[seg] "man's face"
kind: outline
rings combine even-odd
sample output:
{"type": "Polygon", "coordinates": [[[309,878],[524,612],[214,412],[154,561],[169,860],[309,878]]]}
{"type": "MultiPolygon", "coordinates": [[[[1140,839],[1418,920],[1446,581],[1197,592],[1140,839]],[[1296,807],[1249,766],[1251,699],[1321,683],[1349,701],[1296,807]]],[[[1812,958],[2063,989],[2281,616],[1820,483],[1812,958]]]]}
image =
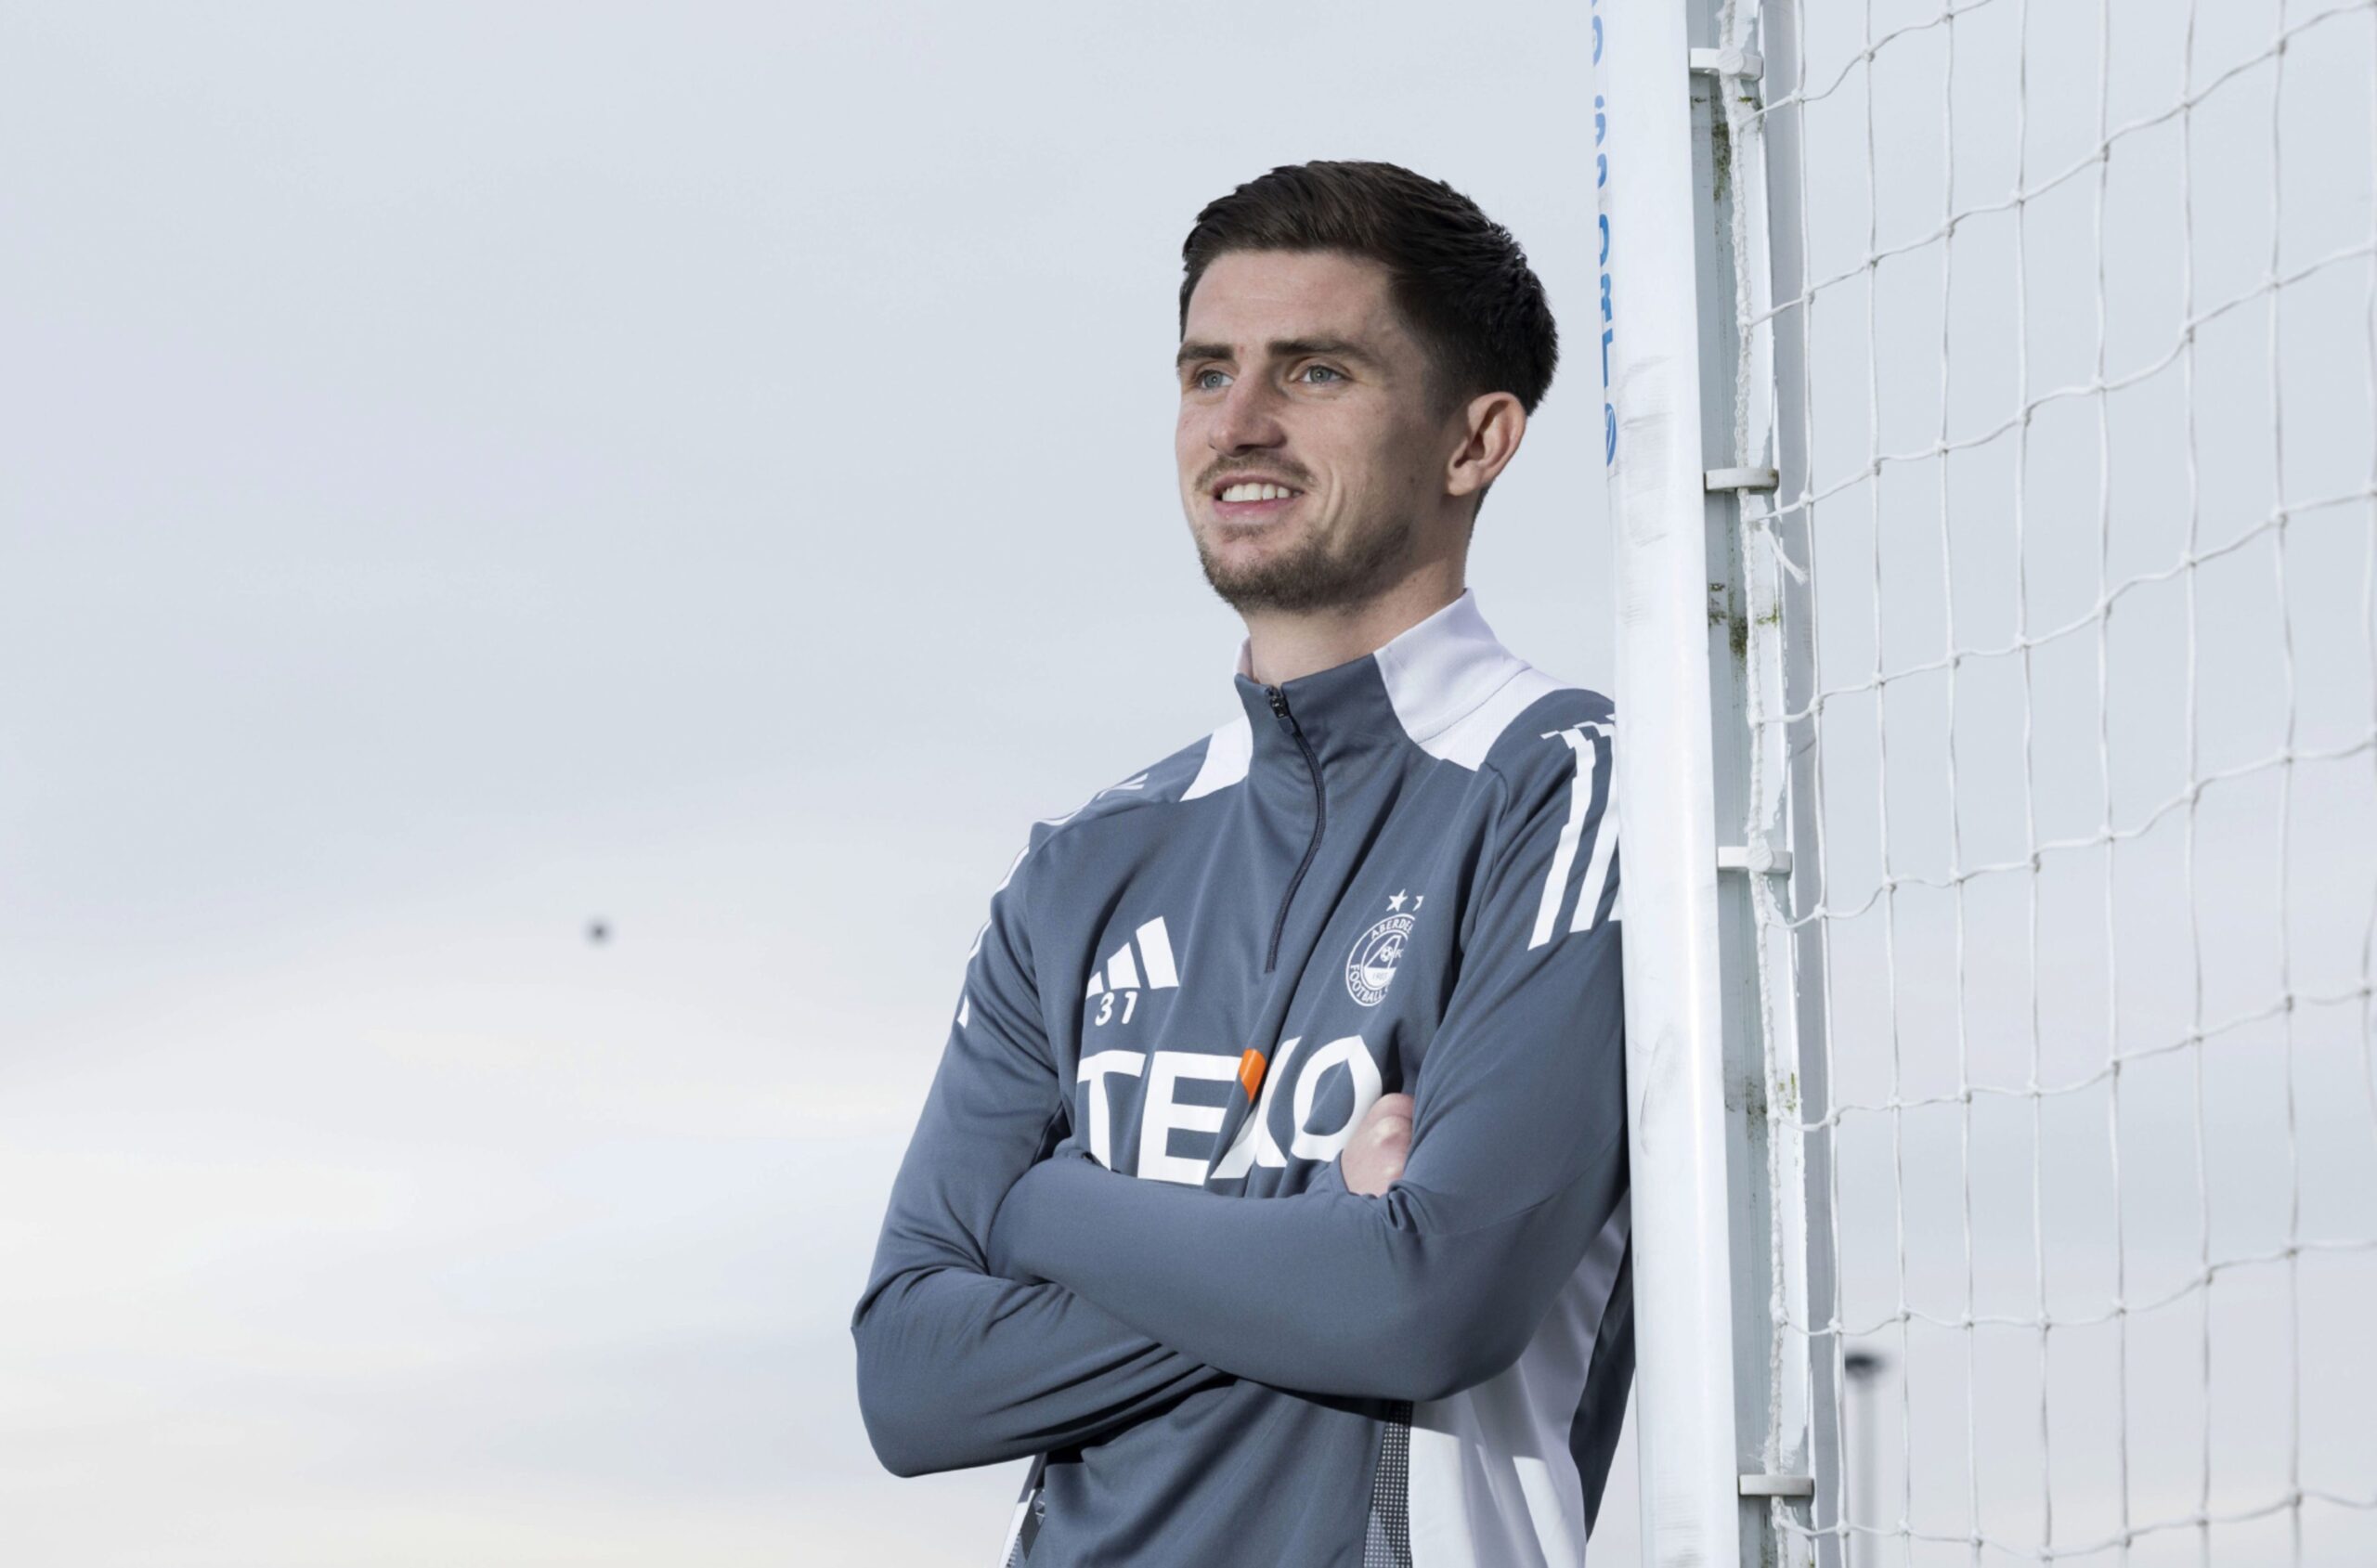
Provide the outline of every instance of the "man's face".
{"type": "Polygon", "coordinates": [[[1443,467],[1453,447],[1451,424],[1429,417],[1426,355],[1390,301],[1384,267],[1340,252],[1248,251],[1225,253],[1208,265],[1190,298],[1178,368],[1179,407],[1176,448],[1183,505],[1206,577],[1218,594],[1236,608],[1299,611],[1364,603],[1405,576],[1447,507],[1443,467]],[[1265,479],[1296,493],[1283,499],[1225,499],[1236,484],[1265,479]]]}

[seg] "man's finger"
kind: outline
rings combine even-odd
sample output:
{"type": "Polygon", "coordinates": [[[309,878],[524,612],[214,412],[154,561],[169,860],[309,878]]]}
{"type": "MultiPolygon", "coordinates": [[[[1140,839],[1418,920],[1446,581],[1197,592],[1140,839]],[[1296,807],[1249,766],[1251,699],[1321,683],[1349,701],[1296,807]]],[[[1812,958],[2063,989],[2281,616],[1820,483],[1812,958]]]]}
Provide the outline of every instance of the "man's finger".
{"type": "Polygon", "coordinates": [[[1347,1190],[1367,1196],[1381,1196],[1402,1171],[1410,1138],[1412,1099],[1406,1094],[1384,1095],[1366,1110],[1339,1156],[1339,1167],[1347,1190]]]}

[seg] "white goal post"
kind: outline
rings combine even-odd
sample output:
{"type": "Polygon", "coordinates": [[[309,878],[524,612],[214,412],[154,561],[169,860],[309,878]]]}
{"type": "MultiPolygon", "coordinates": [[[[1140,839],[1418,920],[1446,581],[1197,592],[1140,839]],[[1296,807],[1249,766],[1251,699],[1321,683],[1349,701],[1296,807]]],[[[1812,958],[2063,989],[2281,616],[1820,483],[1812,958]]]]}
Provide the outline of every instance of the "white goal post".
{"type": "Polygon", "coordinates": [[[1615,562],[1642,1532],[1646,1562],[1663,1564],[2377,1564],[2377,0],[1592,0],[1593,164],[1602,252],[1597,328],[1615,562]]]}

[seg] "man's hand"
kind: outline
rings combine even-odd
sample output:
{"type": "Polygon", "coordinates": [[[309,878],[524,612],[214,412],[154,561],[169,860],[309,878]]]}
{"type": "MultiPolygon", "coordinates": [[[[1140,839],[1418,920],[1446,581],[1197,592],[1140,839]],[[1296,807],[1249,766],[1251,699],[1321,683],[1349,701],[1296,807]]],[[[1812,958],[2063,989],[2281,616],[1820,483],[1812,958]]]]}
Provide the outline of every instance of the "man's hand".
{"type": "Polygon", "coordinates": [[[1340,1156],[1341,1177],[1348,1191],[1368,1196],[1383,1196],[1390,1184],[1401,1176],[1410,1147],[1414,1101],[1408,1094],[1396,1093],[1382,1095],[1364,1115],[1340,1156]]]}

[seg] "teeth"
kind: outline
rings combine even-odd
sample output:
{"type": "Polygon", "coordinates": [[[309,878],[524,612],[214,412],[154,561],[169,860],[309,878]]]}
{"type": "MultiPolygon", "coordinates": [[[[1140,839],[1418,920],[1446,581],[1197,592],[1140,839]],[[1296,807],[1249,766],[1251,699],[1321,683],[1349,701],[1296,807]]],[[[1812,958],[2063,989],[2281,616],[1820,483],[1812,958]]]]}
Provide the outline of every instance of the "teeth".
{"type": "Polygon", "coordinates": [[[1296,493],[1285,487],[1268,484],[1255,483],[1240,483],[1227,487],[1218,499],[1231,502],[1284,499],[1296,493]]]}

